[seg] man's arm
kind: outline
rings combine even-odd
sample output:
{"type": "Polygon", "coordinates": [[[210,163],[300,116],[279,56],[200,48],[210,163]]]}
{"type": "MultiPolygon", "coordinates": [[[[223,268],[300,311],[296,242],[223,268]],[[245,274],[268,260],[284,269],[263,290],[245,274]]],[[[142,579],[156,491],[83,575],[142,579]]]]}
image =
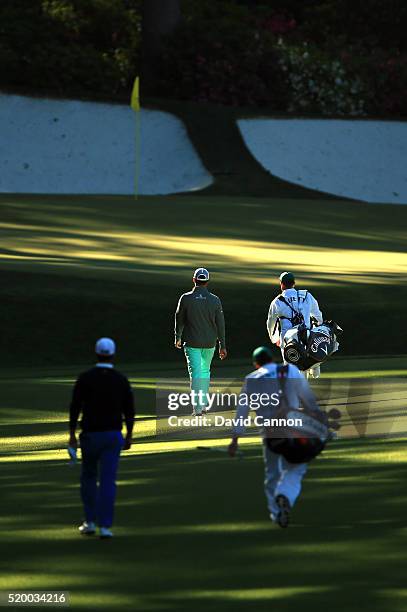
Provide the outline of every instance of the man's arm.
{"type": "Polygon", "coordinates": [[[225,359],[227,355],[225,335],[225,323],[223,310],[222,305],[220,299],[215,315],[215,320],[219,342],[219,353],[221,360],[225,359]]]}
{"type": "Polygon", "coordinates": [[[279,341],[278,325],[276,325],[278,320],[278,314],[276,305],[274,299],[270,305],[268,316],[266,323],[267,328],[270,339],[273,343],[277,343],[278,339],[279,341]]]}
{"type": "Polygon", "coordinates": [[[72,448],[77,448],[76,430],[79,417],[82,410],[83,396],[83,385],[81,375],[77,380],[74,387],[70,407],[69,426],[69,430],[70,434],[68,443],[72,448]]]}
{"type": "Polygon", "coordinates": [[[310,294],[311,305],[310,312],[311,316],[315,318],[317,321],[319,325],[323,322],[323,318],[322,313],[319,307],[319,305],[316,299],[310,294]]]}
{"type": "Polygon", "coordinates": [[[134,397],[132,389],[128,380],[126,378],[126,386],[123,409],[123,415],[125,420],[126,430],[126,436],[123,448],[123,450],[127,450],[131,448],[133,427],[134,427],[135,410],[134,403],[134,397]]]}
{"type": "Polygon", "coordinates": [[[174,328],[175,336],[175,345],[177,348],[181,348],[181,344],[182,334],[184,329],[185,323],[185,309],[184,296],[182,295],[179,300],[175,314],[175,330],[174,328]]]}

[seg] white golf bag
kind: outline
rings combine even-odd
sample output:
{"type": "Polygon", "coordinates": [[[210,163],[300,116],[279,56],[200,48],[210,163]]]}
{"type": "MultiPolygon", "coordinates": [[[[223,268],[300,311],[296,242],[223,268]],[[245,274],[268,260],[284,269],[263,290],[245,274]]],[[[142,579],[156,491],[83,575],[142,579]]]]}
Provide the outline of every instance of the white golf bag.
{"type": "Polygon", "coordinates": [[[283,340],[283,353],[286,362],[296,365],[300,370],[304,371],[327,360],[328,357],[338,350],[339,346],[338,339],[343,331],[335,321],[324,321],[322,324],[309,328],[303,323],[296,325],[287,331],[283,340]]]}

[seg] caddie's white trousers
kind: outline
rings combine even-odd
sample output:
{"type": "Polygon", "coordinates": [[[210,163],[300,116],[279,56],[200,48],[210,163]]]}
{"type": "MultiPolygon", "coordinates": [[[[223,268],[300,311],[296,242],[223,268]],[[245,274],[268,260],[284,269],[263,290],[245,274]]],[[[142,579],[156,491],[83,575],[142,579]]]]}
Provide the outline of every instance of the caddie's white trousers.
{"type": "Polygon", "coordinates": [[[265,467],[265,479],[264,484],[268,507],[271,514],[276,516],[278,512],[278,508],[275,502],[275,498],[279,495],[284,495],[289,501],[292,508],[300,494],[302,479],[307,470],[307,463],[295,464],[289,463],[283,456],[270,451],[265,442],[263,445],[263,451],[265,467]]]}

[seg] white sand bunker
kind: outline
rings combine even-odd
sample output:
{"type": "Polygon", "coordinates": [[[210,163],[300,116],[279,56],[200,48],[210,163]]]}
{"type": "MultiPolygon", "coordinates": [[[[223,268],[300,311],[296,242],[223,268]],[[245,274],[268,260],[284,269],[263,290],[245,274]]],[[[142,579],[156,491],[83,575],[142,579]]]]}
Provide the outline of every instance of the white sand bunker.
{"type": "Polygon", "coordinates": [[[373,203],[390,203],[407,204],[407,123],[396,122],[348,120],[299,120],[259,119],[257,120],[240,120],[238,124],[247,146],[256,159],[272,174],[293,183],[328,193],[373,203]]]}
{"type": "MultiPolygon", "coordinates": [[[[0,95],[0,192],[7,193],[102,194],[133,194],[135,189],[136,146],[135,141],[135,114],[128,106],[75,101],[40,99],[18,96],[0,95]]],[[[201,189],[211,184],[213,179],[203,165],[192,145],[182,122],[172,115],[164,112],[141,110],[141,131],[139,193],[147,195],[176,193],[201,189]]]]}

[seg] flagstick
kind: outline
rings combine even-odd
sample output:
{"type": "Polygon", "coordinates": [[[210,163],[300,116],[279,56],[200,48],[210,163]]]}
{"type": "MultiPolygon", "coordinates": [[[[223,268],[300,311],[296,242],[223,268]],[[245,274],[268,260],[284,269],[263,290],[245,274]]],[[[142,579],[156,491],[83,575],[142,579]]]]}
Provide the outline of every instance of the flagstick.
{"type": "Polygon", "coordinates": [[[138,200],[139,190],[140,166],[141,164],[141,119],[140,112],[141,114],[140,99],[140,81],[138,75],[134,81],[133,87],[131,95],[130,106],[136,112],[135,133],[135,168],[134,185],[135,199],[138,200]]]}

